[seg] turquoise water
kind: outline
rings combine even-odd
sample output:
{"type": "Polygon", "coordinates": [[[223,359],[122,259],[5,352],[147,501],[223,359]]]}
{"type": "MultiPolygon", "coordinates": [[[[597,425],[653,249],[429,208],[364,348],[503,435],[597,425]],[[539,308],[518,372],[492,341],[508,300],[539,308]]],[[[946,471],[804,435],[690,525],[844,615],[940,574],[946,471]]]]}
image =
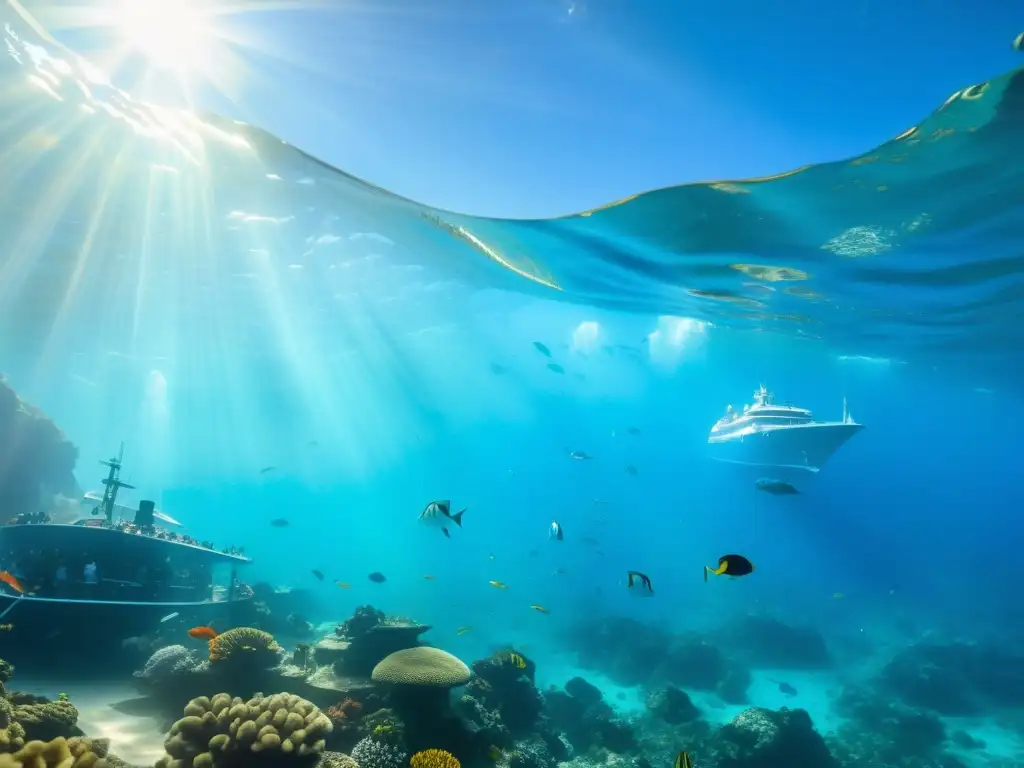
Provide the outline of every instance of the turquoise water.
{"type": "MultiPolygon", "coordinates": [[[[843,686],[879,686],[877,671],[920,643],[956,649],[945,662],[921,661],[921,668],[974,702],[964,710],[898,686],[878,695],[941,720],[950,739],[904,750],[905,765],[1020,765],[1024,623],[1019,600],[1020,480],[1021,230],[1024,213],[1024,76],[1020,71],[966,87],[901,135],[865,154],[767,179],[726,180],[655,191],[577,216],[531,221],[487,219],[430,209],[335,170],[254,126],[140,104],[13,15],[6,20],[0,110],[3,116],[0,288],[0,367],[18,395],[42,409],[78,449],[77,488],[47,477],[46,493],[97,489],[104,470],[92,462],[126,443],[124,476],[138,489],[124,503],[150,497],[197,538],[243,546],[253,561],[243,578],[301,592],[305,617],[328,630],[363,604],[432,625],[424,640],[469,662],[511,645],[535,662],[538,688],[584,676],[624,716],[645,727],[645,686],[657,683],[662,661],[649,651],[644,680],[618,663],[649,632],[697,632],[731,658],[754,657],[744,705],[698,688],[688,691],[710,724],[726,723],[749,706],[806,708],[821,733],[871,729],[837,705],[843,686]],[[819,475],[801,477],[797,496],[771,496],[755,489],[752,476],[708,459],[707,432],[728,404],[744,405],[759,382],[823,418],[840,418],[844,398],[864,430],[840,450],[819,475]],[[835,662],[822,670],[767,663],[743,628],[749,615],[814,629],[835,662]],[[749,579],[702,581],[700,570],[727,552],[746,553],[758,567],[749,579]],[[468,510],[450,539],[416,519],[433,498],[468,510]],[[624,586],[628,569],[651,576],[655,598],[638,601],[624,586]],[[983,749],[951,736],[957,729],[987,743],[983,749]],[[567,531],[562,543],[547,537],[553,519],[567,531]],[[597,631],[603,626],[630,630],[610,641],[597,631]]],[[[691,738],[681,730],[644,758],[660,765],[691,738]]],[[[13,633],[0,648],[16,665],[20,640],[13,633]]],[[[849,765],[896,765],[862,756],[849,765]]]]}

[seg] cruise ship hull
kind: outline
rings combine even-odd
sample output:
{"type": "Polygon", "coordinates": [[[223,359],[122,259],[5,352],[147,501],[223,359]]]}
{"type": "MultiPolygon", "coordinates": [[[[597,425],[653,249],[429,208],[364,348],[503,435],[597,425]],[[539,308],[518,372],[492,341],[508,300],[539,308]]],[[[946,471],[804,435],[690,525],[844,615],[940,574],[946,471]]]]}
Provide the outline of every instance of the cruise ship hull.
{"type": "Polygon", "coordinates": [[[863,428],[862,424],[837,422],[831,423],[816,422],[810,424],[781,426],[723,436],[712,436],[709,440],[709,451],[715,460],[729,463],[768,468],[782,468],[818,472],[827,461],[846,441],[863,428]]]}

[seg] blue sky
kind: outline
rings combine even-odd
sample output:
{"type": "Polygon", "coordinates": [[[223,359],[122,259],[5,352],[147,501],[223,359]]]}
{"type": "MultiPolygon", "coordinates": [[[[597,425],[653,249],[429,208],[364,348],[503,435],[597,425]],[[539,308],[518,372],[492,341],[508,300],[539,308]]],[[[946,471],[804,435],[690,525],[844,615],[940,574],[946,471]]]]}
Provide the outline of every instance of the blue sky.
{"type": "MultiPolygon", "coordinates": [[[[987,3],[984,14],[966,0],[949,0],[924,13],[914,0],[865,0],[825,6],[820,0],[687,2],[662,0],[518,0],[510,2],[471,0],[334,0],[317,8],[232,15],[217,22],[224,34],[237,41],[248,66],[228,98],[209,85],[195,89],[197,105],[257,124],[344,170],[422,202],[470,213],[524,217],[556,215],[592,207],[638,191],[688,181],[761,175],[861,152],[913,125],[955,90],[1024,63],[1010,47],[1022,21],[1011,3],[987,3]]],[[[118,74],[118,82],[146,98],[170,101],[167,78],[139,85],[137,61],[118,74]]],[[[103,53],[101,36],[56,33],[82,52],[103,53]]]]}

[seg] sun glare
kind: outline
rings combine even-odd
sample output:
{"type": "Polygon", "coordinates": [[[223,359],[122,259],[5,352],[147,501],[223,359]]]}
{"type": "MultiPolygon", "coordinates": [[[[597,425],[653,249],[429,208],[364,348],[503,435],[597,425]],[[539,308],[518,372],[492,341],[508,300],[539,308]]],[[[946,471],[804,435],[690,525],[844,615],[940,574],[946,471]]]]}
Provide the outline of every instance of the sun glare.
{"type": "Polygon", "coordinates": [[[119,0],[116,9],[115,23],[125,42],[144,56],[152,66],[181,74],[192,73],[208,74],[212,56],[213,38],[210,15],[203,12],[203,0],[119,0]]]}

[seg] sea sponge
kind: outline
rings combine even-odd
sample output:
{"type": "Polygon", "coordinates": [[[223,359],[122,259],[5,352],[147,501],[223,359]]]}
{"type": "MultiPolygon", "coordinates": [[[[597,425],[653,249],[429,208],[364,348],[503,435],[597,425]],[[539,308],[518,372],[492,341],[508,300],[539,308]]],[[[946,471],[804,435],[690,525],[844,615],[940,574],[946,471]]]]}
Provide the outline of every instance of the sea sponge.
{"type": "Polygon", "coordinates": [[[450,753],[444,750],[434,749],[430,749],[413,754],[410,760],[411,768],[461,768],[460,761],[450,753]]]}
{"type": "Polygon", "coordinates": [[[279,654],[283,651],[272,635],[264,631],[247,627],[242,627],[226,631],[209,641],[209,662],[214,663],[226,661],[237,662],[243,661],[259,666],[267,667],[276,665],[280,660],[279,654]]]}
{"type": "Polygon", "coordinates": [[[106,751],[104,742],[97,743],[83,738],[66,739],[60,736],[50,741],[30,741],[13,754],[0,755],[0,768],[88,768],[107,768],[111,764],[105,759],[106,751]]]}
{"type": "Polygon", "coordinates": [[[329,719],[312,703],[292,694],[281,693],[266,697],[259,693],[248,701],[222,693],[211,698],[203,697],[192,700],[184,709],[184,717],[173,725],[165,745],[168,755],[158,763],[159,768],[206,768],[251,765],[255,759],[254,753],[266,752],[267,760],[275,765],[298,766],[314,766],[325,748],[324,736],[332,731],[333,727],[329,719]]]}
{"type": "Polygon", "coordinates": [[[468,666],[455,656],[437,648],[422,646],[397,651],[384,658],[373,670],[371,677],[373,681],[392,684],[449,688],[466,684],[470,680],[472,673],[468,666]]]}

